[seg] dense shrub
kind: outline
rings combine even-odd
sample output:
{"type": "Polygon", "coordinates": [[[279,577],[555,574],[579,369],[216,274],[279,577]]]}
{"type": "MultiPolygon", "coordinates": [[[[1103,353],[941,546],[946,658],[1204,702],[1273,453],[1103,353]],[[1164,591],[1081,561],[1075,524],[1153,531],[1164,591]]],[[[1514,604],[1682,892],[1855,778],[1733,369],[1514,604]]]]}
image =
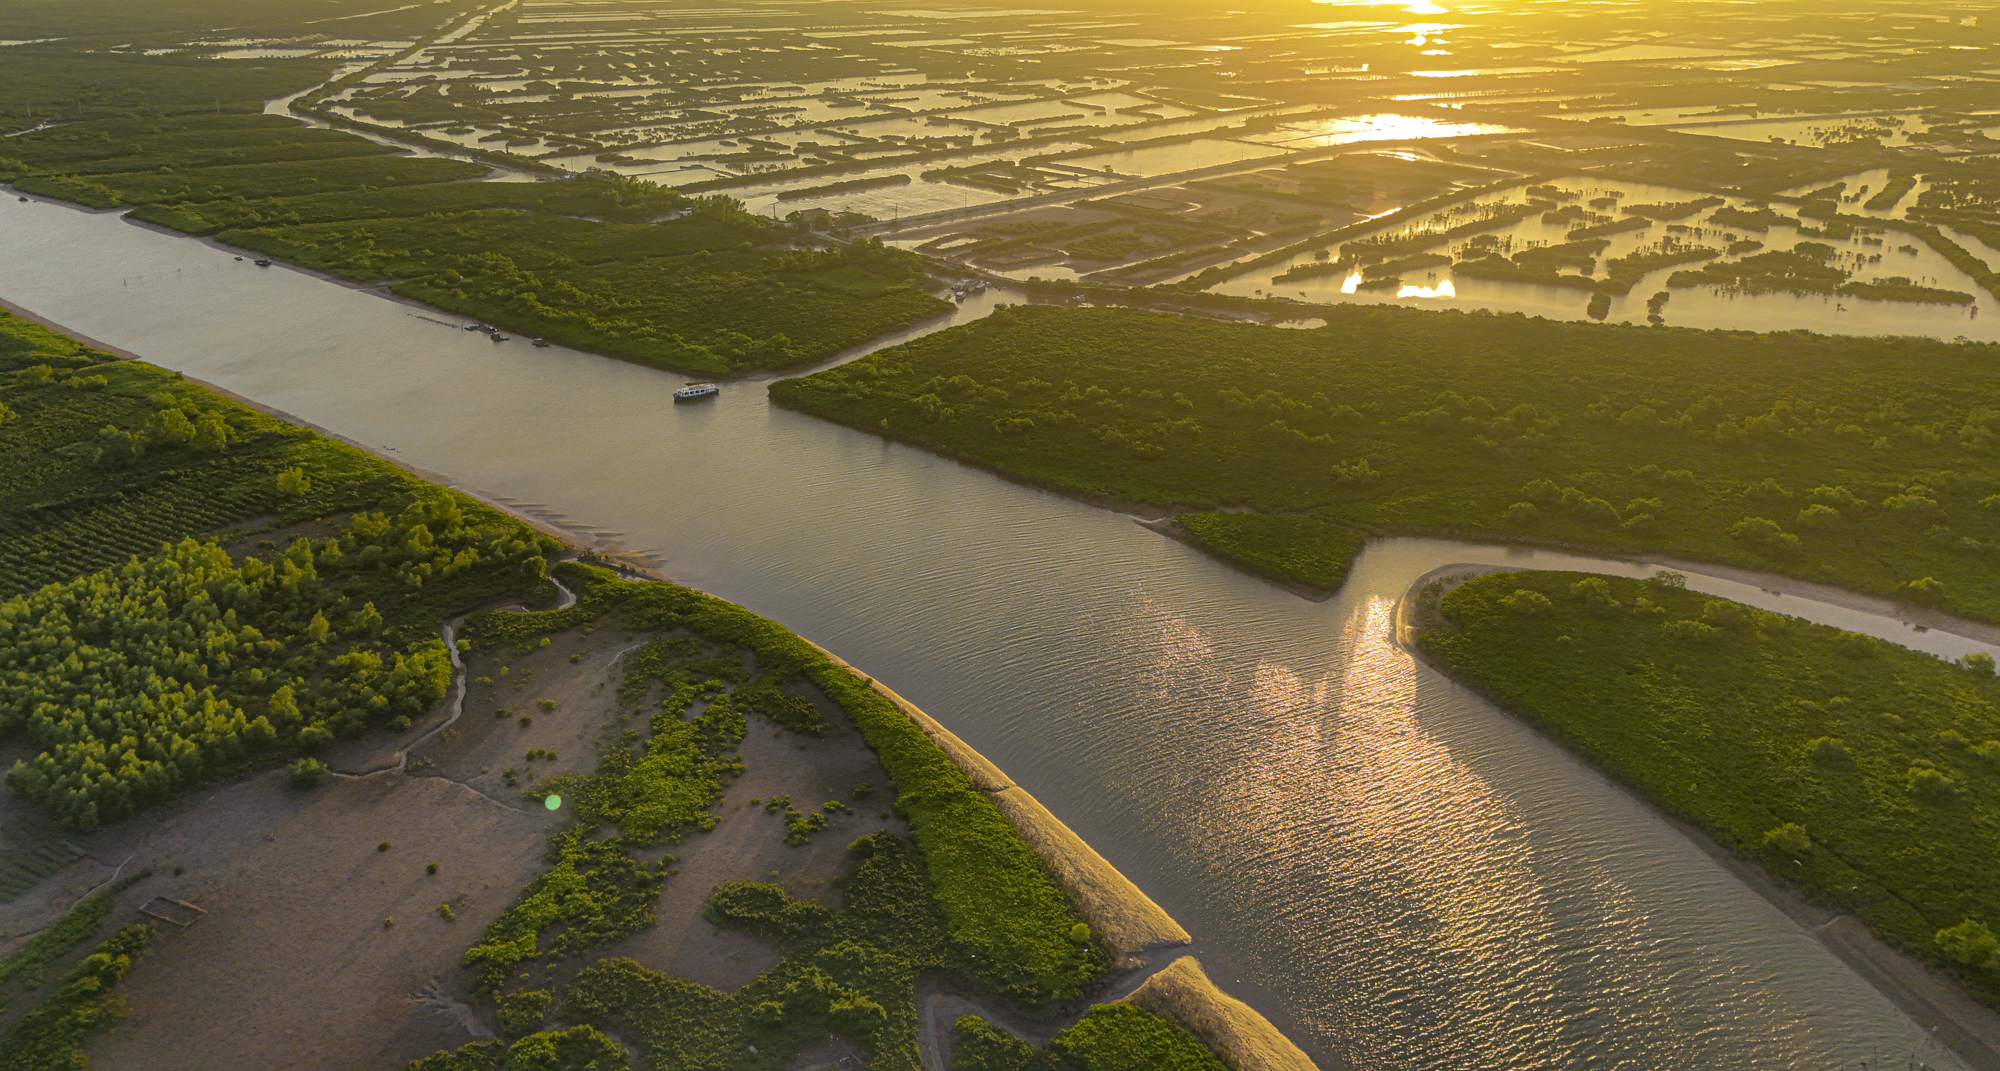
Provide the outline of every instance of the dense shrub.
{"type": "Polygon", "coordinates": [[[288,781],[292,787],[301,789],[316,787],[323,783],[328,773],[328,766],[311,757],[303,757],[287,767],[288,781]]]}
{"type": "Polygon", "coordinates": [[[502,1027],[508,1033],[519,1034],[528,1032],[541,1023],[546,1016],[552,1000],[552,994],[546,990],[518,990],[504,995],[498,1002],[497,1016],[502,1027]]]}

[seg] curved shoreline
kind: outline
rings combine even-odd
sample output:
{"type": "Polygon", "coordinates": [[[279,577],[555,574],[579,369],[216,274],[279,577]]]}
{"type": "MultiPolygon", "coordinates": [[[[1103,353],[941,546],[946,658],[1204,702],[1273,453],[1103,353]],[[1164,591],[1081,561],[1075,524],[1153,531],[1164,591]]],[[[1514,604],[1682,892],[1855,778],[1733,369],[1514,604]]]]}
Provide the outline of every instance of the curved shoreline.
{"type": "MultiPolygon", "coordinates": [[[[1980,641],[2000,646],[2000,623],[1959,616],[1938,609],[1896,602],[1887,596],[1812,580],[1643,550],[1520,533],[1501,534],[1485,530],[1413,525],[1364,530],[1370,540],[1405,537],[1444,539],[1465,543],[1558,550],[1603,558],[1700,573],[1880,615],[1893,616],[1906,623],[1958,633],[1980,641]]],[[[1231,511],[1241,505],[1168,506],[1087,492],[1047,479],[1017,473],[983,459],[873,425],[851,421],[794,402],[775,392],[767,392],[769,404],[909,447],[992,475],[1008,482],[1126,515],[1146,529],[1196,549],[1226,566],[1318,603],[1339,594],[1339,589],[1320,588],[1270,575],[1184,536],[1172,522],[1183,512],[1231,511]]],[[[786,376],[772,381],[773,385],[798,377],[786,376]]]]}
{"type": "Polygon", "coordinates": [[[1813,903],[1753,862],[1727,849],[1699,827],[1670,812],[1590,758],[1508,708],[1474,684],[1463,680],[1414,642],[1420,632],[1416,603],[1425,586],[1438,579],[1527,570],[1467,563],[1442,566],[1415,578],[1399,598],[1391,618],[1392,640],[1418,663],[1474,694],[1553,745],[1673,828],[1703,853],[1786,916],[1876,990],[1935,1041],[1976,1071],[2000,1071],[2000,1014],[1972,1001],[1953,980],[1906,952],[1890,947],[1852,916],[1813,903]]]}
{"type": "MultiPolygon", "coordinates": [[[[1147,953],[1189,945],[1193,939],[1177,921],[998,767],[910,701],[813,641],[805,641],[835,665],[853,674],[897,707],[985,794],[1046,865],[1086,921],[1116,953],[1118,969],[1128,972],[1143,970],[1147,953]]],[[[1219,988],[1204,974],[1194,956],[1182,954],[1144,978],[1130,993],[1115,999],[1136,1004],[1181,1024],[1235,1071],[1319,1071],[1316,1064],[1264,1016],[1219,988]]]]}

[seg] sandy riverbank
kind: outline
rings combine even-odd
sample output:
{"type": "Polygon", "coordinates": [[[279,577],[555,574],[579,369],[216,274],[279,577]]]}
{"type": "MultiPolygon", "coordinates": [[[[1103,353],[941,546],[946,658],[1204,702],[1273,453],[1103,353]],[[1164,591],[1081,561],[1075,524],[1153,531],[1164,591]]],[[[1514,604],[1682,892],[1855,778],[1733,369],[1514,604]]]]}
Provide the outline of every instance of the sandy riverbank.
{"type": "Polygon", "coordinates": [[[1315,1064],[1262,1015],[1224,992],[1209,979],[1194,956],[1183,956],[1145,981],[1139,988],[1122,1000],[1181,1023],[1236,1071],[1317,1071],[1315,1064]]]}
{"type": "MultiPolygon", "coordinates": [[[[1787,916],[1875,988],[1938,1043],[1976,1071],[2000,1071],[2000,1014],[1971,1000],[1953,980],[1909,954],[1888,946],[1855,918],[1812,903],[1770,875],[1761,866],[1726,849],[1703,830],[1656,805],[1649,797],[1614,777],[1595,762],[1564,747],[1568,753],[1678,831],[1704,853],[1787,916]]],[[[1453,676],[1448,668],[1422,650],[1414,641],[1421,630],[1418,601],[1422,590],[1432,582],[1515,570],[1493,565],[1453,564],[1434,569],[1413,580],[1398,601],[1391,623],[1395,641],[1418,662],[1491,701],[1481,690],[1453,676]]],[[[1732,569],[1726,578],[1771,590],[1878,613],[1868,603],[1868,597],[1818,585],[1732,569]],[[1845,600],[1826,597],[1827,592],[1845,595],[1845,600]]],[[[1681,567],[1721,577],[1726,572],[1716,567],[1661,559],[1643,559],[1669,567],[1681,567]]],[[[1540,733],[1534,722],[1493,705],[1540,733]]],[[[1540,734],[1561,748],[1561,740],[1540,734]]]]}

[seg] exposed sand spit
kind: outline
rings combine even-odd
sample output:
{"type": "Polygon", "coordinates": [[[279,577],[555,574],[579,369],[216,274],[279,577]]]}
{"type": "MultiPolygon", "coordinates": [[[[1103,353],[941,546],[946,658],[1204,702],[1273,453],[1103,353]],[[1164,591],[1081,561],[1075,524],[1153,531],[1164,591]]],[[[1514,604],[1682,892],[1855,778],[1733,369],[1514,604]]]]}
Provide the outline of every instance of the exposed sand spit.
{"type": "Polygon", "coordinates": [[[1150,978],[1123,1000],[1180,1023],[1226,1062],[1235,1071],[1318,1071],[1316,1064],[1269,1021],[1245,1003],[1226,994],[1209,979],[1193,956],[1183,956],[1150,978]]]}

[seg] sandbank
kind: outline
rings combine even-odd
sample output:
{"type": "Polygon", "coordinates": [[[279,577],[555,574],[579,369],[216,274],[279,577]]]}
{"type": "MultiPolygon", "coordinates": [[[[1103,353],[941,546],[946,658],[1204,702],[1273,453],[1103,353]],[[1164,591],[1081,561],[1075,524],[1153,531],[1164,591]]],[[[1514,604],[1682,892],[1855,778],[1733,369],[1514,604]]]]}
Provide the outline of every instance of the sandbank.
{"type": "Polygon", "coordinates": [[[1207,977],[1194,956],[1183,956],[1149,978],[1121,1002],[1130,1003],[1180,1023],[1212,1050],[1234,1071],[1317,1071],[1316,1065],[1274,1025],[1248,1005],[1226,994],[1207,977]]]}

